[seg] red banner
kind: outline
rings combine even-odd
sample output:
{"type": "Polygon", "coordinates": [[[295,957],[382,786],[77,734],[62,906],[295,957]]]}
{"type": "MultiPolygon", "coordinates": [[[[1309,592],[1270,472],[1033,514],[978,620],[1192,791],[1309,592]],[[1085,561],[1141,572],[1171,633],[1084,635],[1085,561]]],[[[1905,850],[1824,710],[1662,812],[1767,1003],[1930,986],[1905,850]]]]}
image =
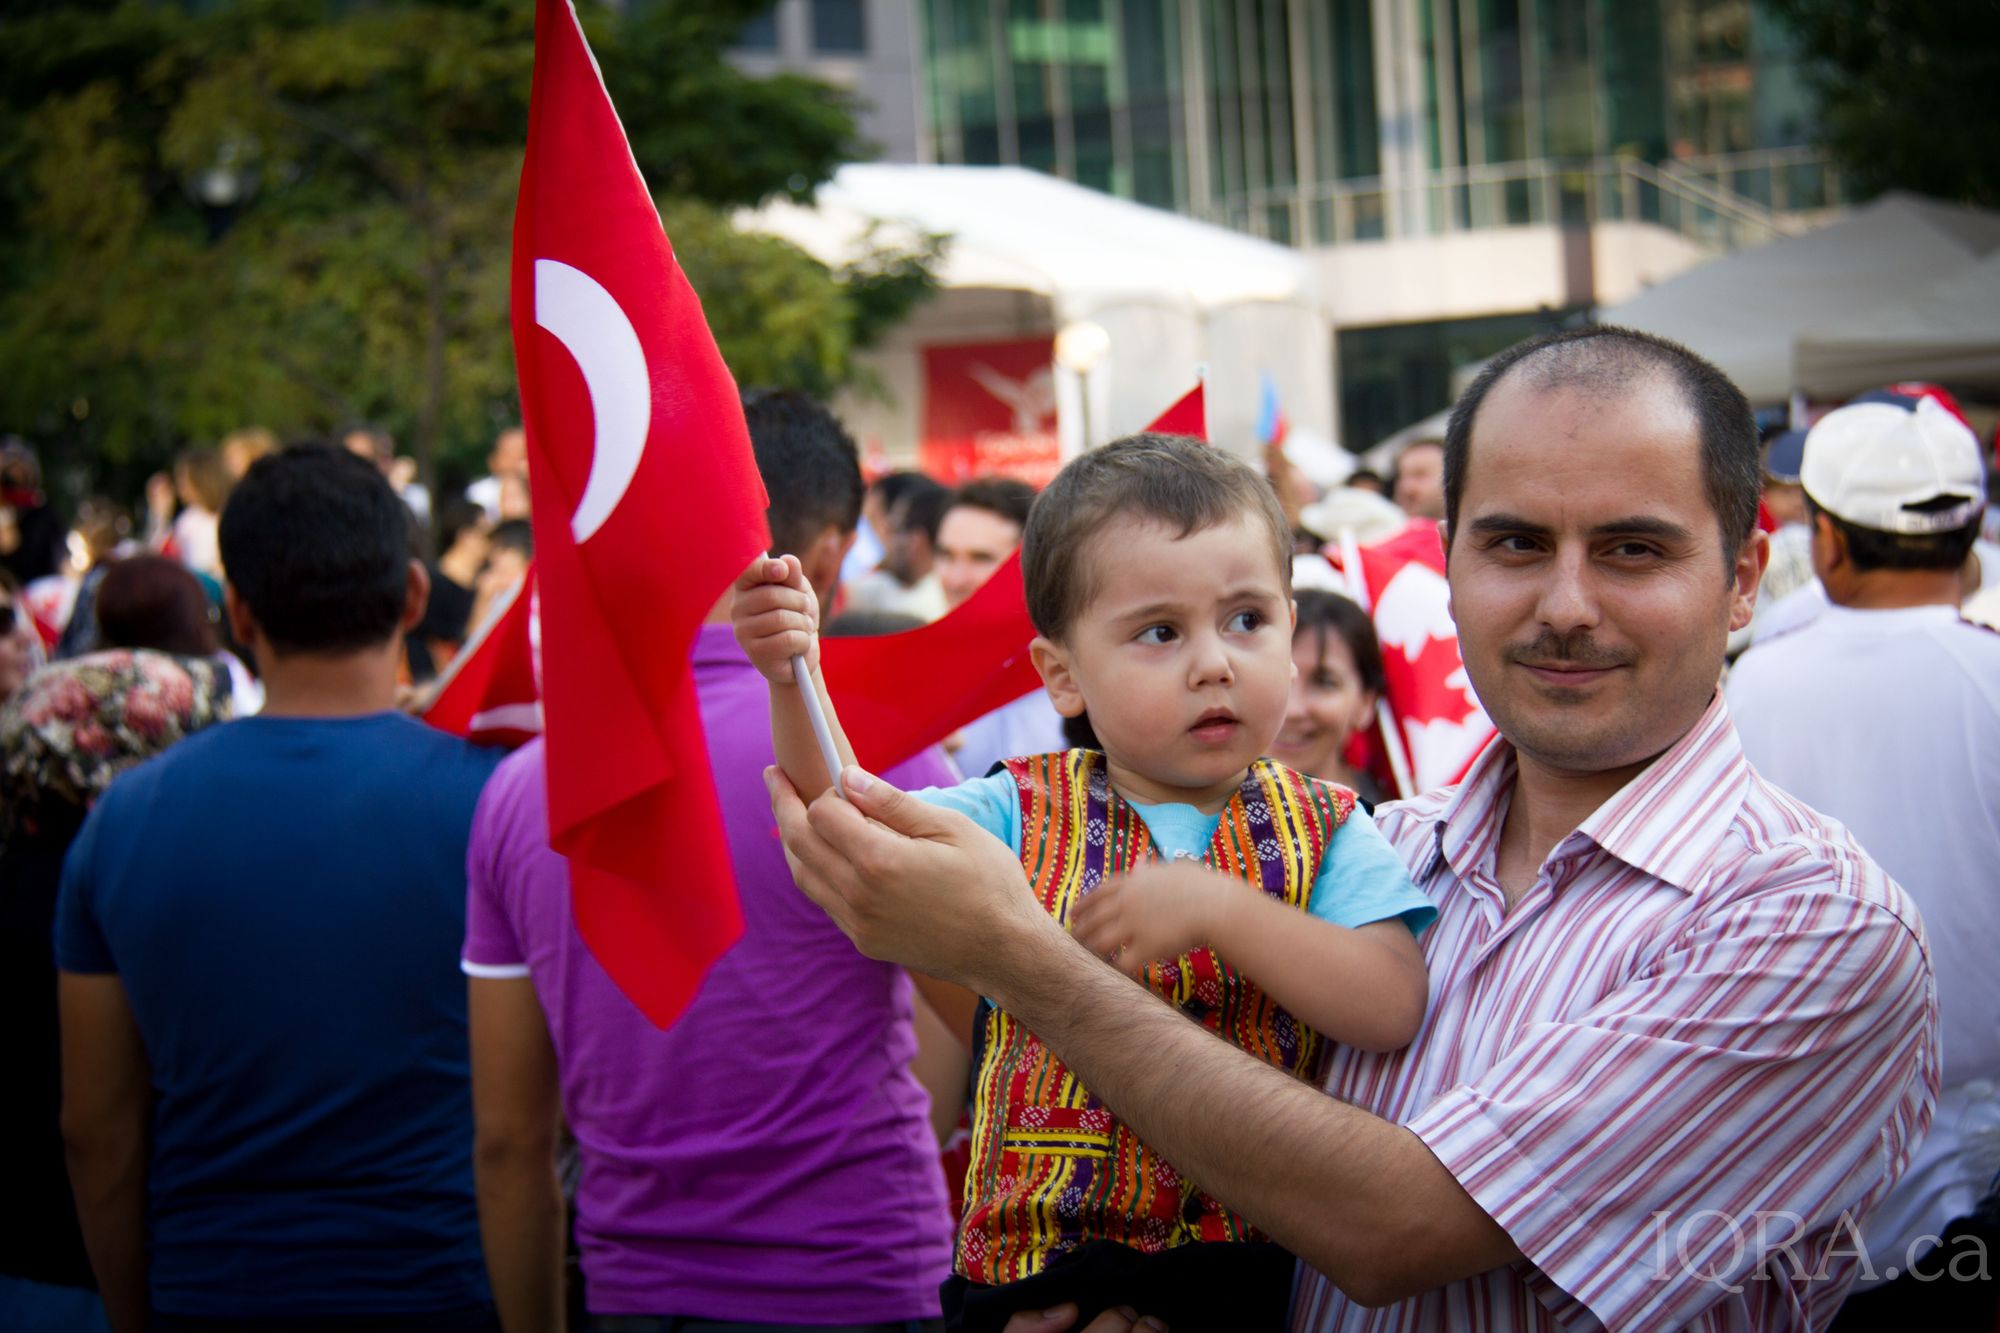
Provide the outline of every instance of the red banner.
{"type": "Polygon", "coordinates": [[[1040,337],[1006,342],[925,347],[924,404],[919,458],[922,469],[948,486],[979,476],[996,475],[1016,477],[1040,489],[1061,467],[1051,338],[1040,337]]]}

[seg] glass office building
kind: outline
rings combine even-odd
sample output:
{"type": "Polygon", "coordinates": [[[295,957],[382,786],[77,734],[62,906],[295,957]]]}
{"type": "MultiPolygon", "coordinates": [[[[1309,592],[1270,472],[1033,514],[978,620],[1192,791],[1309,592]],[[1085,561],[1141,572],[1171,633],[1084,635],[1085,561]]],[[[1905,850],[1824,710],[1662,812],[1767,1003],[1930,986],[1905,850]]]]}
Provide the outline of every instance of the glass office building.
{"type": "MultiPolygon", "coordinates": [[[[1812,109],[1783,36],[1750,0],[920,0],[926,158],[943,163],[1016,164],[1296,246],[1315,247],[1522,225],[1578,225],[1619,218],[1664,224],[1689,234],[1755,221],[1748,213],[1824,206],[1834,185],[1810,143],[1812,109]]],[[[1363,444],[1428,411],[1453,356],[1486,354],[1520,335],[1521,318],[1340,330],[1343,438],[1363,444]],[[1411,382],[1408,362],[1428,345],[1433,364],[1411,382]]],[[[1714,233],[1703,240],[1726,248],[1735,238],[1714,233]]]]}

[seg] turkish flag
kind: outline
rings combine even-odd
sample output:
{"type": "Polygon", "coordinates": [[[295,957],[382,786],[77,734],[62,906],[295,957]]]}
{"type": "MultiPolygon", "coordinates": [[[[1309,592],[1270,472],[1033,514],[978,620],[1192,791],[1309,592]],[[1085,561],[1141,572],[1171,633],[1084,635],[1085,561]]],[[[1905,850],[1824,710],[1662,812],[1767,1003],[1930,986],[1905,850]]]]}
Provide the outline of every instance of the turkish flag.
{"type": "MultiPolygon", "coordinates": [[[[876,772],[906,759],[980,717],[1043,687],[1027,651],[1036,633],[1026,607],[1018,549],[963,604],[929,625],[886,636],[822,639],[820,670],[860,764],[876,772]]],[[[1198,384],[1147,429],[1207,439],[1202,389],[1198,384]]]]}
{"type": "Polygon", "coordinates": [[[1358,550],[1362,600],[1374,620],[1383,653],[1386,701],[1396,735],[1385,738],[1403,749],[1412,785],[1406,796],[1458,780],[1496,730],[1473,693],[1461,659],[1456,628],[1449,611],[1444,550],[1436,521],[1414,519],[1401,533],[1358,550]]]}
{"type": "Polygon", "coordinates": [[[542,731],[542,708],[535,666],[534,637],[535,574],[532,565],[449,663],[422,718],[427,724],[478,743],[517,747],[542,731]]]}
{"type": "Polygon", "coordinates": [[[515,221],[511,318],[529,452],[543,644],[543,683],[551,847],[570,859],[576,925],[593,955],[636,1006],[662,1027],[678,1016],[710,966],[742,931],[735,886],[697,708],[689,657],[697,628],[733,579],[767,545],[766,502],[736,390],[666,237],[569,0],[539,0],[528,140],[515,221]]]}

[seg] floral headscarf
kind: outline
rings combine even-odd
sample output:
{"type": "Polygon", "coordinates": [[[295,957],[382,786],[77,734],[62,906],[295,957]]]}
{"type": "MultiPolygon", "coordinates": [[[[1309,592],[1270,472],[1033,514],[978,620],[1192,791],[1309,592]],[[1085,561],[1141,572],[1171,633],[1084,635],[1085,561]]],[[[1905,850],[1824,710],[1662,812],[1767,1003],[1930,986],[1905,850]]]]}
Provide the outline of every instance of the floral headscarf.
{"type": "Polygon", "coordinates": [[[185,736],[232,715],[228,673],[211,662],[145,650],[117,649],[90,654],[44,666],[0,712],[0,838],[37,830],[62,818],[79,819],[119,773],[157,754],[185,736]]]}

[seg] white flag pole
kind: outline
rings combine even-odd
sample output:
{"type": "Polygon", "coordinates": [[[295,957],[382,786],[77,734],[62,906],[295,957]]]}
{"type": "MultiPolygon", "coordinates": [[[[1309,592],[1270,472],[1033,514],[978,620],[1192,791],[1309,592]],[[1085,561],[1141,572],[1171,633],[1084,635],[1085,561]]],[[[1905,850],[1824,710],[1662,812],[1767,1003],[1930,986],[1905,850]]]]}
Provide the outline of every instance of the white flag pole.
{"type": "Polygon", "coordinates": [[[804,655],[795,655],[790,659],[796,685],[801,693],[811,725],[825,764],[830,784],[842,799],[846,799],[841,778],[843,765],[824,710],[804,655]]]}

